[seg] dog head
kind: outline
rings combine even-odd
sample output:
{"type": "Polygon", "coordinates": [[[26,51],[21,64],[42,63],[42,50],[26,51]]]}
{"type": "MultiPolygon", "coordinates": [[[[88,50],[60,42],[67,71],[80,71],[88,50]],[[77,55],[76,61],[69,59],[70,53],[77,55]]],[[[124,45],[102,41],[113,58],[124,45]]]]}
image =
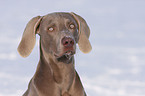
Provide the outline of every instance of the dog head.
{"type": "Polygon", "coordinates": [[[79,47],[82,52],[86,53],[90,52],[91,48],[92,48],[90,43],[88,39],[89,39],[90,31],[88,26],[86,22],[83,18],[78,15],[74,13],[65,13],[61,12],[59,13],[53,13],[43,16],[38,16],[31,19],[28,23],[23,34],[22,40],[21,41],[18,47],[18,52],[19,52],[21,56],[26,57],[31,53],[34,47],[36,40],[36,34],[39,34],[40,36],[40,45],[43,53],[48,54],[55,57],[58,61],[62,61],[70,60],[75,53],[76,51],[76,43],[78,43],[79,47]]]}

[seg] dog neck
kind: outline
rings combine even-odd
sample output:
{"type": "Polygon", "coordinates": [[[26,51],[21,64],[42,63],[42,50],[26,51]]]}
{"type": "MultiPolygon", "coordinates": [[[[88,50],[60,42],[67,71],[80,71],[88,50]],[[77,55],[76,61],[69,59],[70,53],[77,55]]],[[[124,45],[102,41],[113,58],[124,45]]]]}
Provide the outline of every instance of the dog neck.
{"type": "Polygon", "coordinates": [[[51,75],[51,78],[58,84],[68,83],[69,84],[68,87],[71,83],[72,84],[73,81],[75,76],[74,61],[74,56],[72,57],[72,61],[68,64],[62,62],[56,61],[54,57],[53,56],[48,54],[44,51],[42,46],[40,46],[40,59],[37,69],[38,72],[40,70],[45,72],[41,72],[46,74],[45,76],[51,75]],[[69,81],[64,81],[67,80],[69,81]]]}

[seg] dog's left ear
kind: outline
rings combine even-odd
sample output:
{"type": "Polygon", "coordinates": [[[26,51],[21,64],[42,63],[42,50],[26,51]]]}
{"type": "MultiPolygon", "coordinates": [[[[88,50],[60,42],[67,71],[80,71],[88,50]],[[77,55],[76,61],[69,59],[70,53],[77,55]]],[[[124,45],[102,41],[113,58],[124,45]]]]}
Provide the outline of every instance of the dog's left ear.
{"type": "Polygon", "coordinates": [[[28,23],[23,33],[23,35],[20,43],[17,50],[18,50],[19,54],[23,57],[25,57],[29,56],[29,55],[32,51],[34,47],[36,40],[36,33],[40,33],[38,31],[40,30],[38,30],[40,23],[40,22],[42,19],[42,17],[41,16],[37,16],[37,17],[32,18],[28,23]]]}
{"type": "Polygon", "coordinates": [[[79,32],[79,38],[78,42],[79,48],[83,53],[89,53],[90,52],[92,48],[90,42],[89,43],[90,30],[85,20],[80,16],[72,12],[70,14],[74,17],[78,24],[79,32]]]}

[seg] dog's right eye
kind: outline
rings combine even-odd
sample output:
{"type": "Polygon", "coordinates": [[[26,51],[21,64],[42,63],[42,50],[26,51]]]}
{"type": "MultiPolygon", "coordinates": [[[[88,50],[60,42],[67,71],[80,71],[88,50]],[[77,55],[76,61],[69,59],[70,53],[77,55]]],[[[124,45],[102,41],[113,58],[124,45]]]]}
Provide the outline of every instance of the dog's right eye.
{"type": "Polygon", "coordinates": [[[53,30],[54,32],[54,28],[52,27],[48,27],[48,31],[52,32],[53,30]]]}

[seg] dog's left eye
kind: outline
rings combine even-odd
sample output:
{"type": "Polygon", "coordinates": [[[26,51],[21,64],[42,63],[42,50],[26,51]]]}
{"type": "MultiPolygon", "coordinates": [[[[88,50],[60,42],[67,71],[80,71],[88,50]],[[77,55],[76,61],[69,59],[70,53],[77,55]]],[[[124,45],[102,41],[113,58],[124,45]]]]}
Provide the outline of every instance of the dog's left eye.
{"type": "Polygon", "coordinates": [[[70,24],[69,27],[70,29],[74,29],[75,27],[75,25],[74,24],[70,24]]]}

